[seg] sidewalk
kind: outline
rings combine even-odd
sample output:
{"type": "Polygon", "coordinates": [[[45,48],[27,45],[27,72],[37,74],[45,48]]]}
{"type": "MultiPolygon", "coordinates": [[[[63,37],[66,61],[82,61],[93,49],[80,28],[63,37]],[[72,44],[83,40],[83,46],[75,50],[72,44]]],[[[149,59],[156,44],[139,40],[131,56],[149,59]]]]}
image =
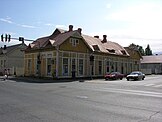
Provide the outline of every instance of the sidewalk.
{"type": "MultiPolygon", "coordinates": [[[[45,78],[31,77],[21,77],[9,76],[7,80],[19,82],[35,83],[56,83],[69,82],[73,82],[78,80],[68,79],[59,79],[45,78]]],[[[4,77],[5,76],[0,76],[0,80],[1,78],[3,81],[4,77]]]]}
{"type": "MultiPolygon", "coordinates": [[[[10,79],[10,81],[13,80],[11,81],[21,82],[36,83],[56,83],[71,82],[81,82],[96,83],[107,83],[111,82],[116,83],[122,82],[126,82],[128,81],[124,78],[123,80],[107,80],[107,81],[104,79],[103,78],[99,79],[91,79],[93,80],[87,79],[62,79],[64,78],[60,79],[45,78],[31,77],[21,77],[9,76],[8,79],[5,79],[9,81],[10,79]]],[[[157,77],[159,75],[149,75],[145,77],[148,79],[153,79],[157,77]]],[[[0,76],[0,81],[4,81],[4,76],[0,76]]],[[[162,78],[162,75],[161,76],[162,78]]]]}

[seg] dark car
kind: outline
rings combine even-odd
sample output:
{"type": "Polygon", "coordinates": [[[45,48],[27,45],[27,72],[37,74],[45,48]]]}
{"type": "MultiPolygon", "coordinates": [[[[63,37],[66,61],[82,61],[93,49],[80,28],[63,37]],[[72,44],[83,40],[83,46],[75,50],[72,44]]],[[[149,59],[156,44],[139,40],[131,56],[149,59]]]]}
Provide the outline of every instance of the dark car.
{"type": "Polygon", "coordinates": [[[140,79],[144,80],[145,76],[146,75],[139,71],[135,71],[126,76],[126,78],[128,81],[131,80],[142,80],[140,79]]]}
{"type": "Polygon", "coordinates": [[[110,80],[114,80],[118,79],[122,80],[124,76],[124,74],[122,74],[119,72],[113,72],[109,74],[106,74],[105,76],[105,80],[112,79],[110,80]]]}

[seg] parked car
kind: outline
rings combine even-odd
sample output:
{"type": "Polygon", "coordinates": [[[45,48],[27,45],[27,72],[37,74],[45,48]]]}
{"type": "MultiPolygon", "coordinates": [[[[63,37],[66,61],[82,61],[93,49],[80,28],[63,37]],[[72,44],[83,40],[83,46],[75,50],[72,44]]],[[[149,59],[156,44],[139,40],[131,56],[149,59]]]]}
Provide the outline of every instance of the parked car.
{"type": "Polygon", "coordinates": [[[131,80],[142,80],[140,79],[144,80],[145,76],[146,75],[139,71],[133,71],[135,72],[131,72],[128,76],[127,74],[126,78],[128,81],[131,80]]]}
{"type": "Polygon", "coordinates": [[[122,80],[124,76],[124,74],[122,74],[119,72],[113,72],[109,74],[106,74],[105,76],[105,80],[112,79],[110,80],[114,80],[118,79],[122,80]]]}

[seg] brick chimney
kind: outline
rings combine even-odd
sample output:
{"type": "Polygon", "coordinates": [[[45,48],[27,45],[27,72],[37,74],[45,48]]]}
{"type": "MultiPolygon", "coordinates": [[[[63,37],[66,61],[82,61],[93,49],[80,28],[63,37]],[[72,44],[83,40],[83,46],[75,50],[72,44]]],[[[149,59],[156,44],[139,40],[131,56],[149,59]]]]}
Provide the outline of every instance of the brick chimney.
{"type": "Polygon", "coordinates": [[[81,36],[81,33],[82,29],[80,28],[78,28],[78,32],[80,33],[81,36]]]}
{"type": "Polygon", "coordinates": [[[73,31],[73,25],[69,25],[69,31],[73,31]]]}
{"type": "Polygon", "coordinates": [[[100,42],[105,43],[107,42],[107,35],[103,35],[103,40],[100,42]]]}
{"type": "Polygon", "coordinates": [[[97,35],[95,36],[93,37],[95,38],[99,38],[99,36],[97,35]]]}

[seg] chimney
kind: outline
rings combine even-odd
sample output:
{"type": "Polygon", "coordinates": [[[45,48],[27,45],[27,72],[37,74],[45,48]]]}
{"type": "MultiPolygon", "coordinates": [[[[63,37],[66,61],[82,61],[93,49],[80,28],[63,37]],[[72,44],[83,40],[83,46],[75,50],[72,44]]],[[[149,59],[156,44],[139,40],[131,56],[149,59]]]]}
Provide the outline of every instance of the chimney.
{"type": "Polygon", "coordinates": [[[69,25],[69,31],[73,31],[73,25],[69,25]]]}
{"type": "Polygon", "coordinates": [[[107,41],[107,35],[103,35],[103,38],[102,43],[106,43],[107,41]]]}
{"type": "Polygon", "coordinates": [[[82,29],[80,28],[78,28],[78,32],[80,33],[81,36],[81,33],[82,29]]]}
{"type": "Polygon", "coordinates": [[[96,35],[95,37],[94,35],[94,38],[98,38],[100,37],[96,35]]]}

